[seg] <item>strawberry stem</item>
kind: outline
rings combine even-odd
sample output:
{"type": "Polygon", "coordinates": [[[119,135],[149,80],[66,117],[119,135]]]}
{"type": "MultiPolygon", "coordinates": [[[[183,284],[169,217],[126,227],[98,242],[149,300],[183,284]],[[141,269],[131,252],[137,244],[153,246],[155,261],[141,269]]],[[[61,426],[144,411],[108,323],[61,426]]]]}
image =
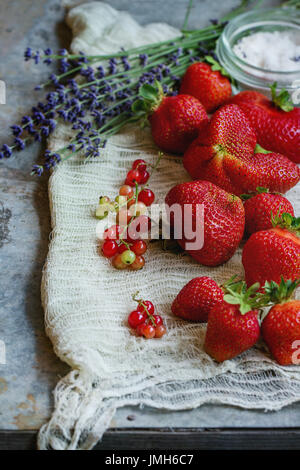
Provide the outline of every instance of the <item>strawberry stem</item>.
{"type": "Polygon", "coordinates": [[[283,213],[280,217],[278,213],[274,218],[273,213],[271,216],[271,221],[274,228],[277,227],[285,229],[293,233],[297,236],[300,237],[300,217],[297,218],[288,213],[283,213]]]}
{"type": "Polygon", "coordinates": [[[252,286],[248,288],[245,281],[240,281],[226,286],[225,290],[224,301],[230,304],[235,305],[239,305],[240,312],[243,316],[250,311],[255,310],[259,310],[267,305],[270,299],[264,294],[257,292],[260,288],[260,284],[258,283],[253,284],[252,286]]]}
{"type": "Polygon", "coordinates": [[[271,303],[283,303],[289,300],[292,296],[297,288],[300,284],[300,279],[292,280],[284,280],[283,276],[281,276],[281,280],[279,284],[273,281],[266,281],[264,288],[266,295],[271,303]]]}
{"type": "Polygon", "coordinates": [[[282,88],[277,94],[277,82],[274,82],[270,87],[272,96],[272,100],[275,106],[280,109],[286,112],[290,112],[294,109],[294,105],[291,97],[289,92],[284,88],[282,88]]]}

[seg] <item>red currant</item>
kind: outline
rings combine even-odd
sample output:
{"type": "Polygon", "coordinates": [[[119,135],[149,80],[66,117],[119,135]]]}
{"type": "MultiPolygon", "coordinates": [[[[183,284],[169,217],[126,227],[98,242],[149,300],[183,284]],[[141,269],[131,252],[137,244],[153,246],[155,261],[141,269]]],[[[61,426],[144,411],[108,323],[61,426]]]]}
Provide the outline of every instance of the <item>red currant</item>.
{"type": "Polygon", "coordinates": [[[138,336],[143,336],[143,332],[146,327],[147,327],[147,323],[145,322],[140,324],[139,324],[136,329],[138,336]]]}
{"type": "Polygon", "coordinates": [[[138,201],[142,202],[143,203],[147,206],[149,206],[154,202],[155,198],[154,192],[149,189],[143,189],[138,195],[138,201]]]}
{"type": "Polygon", "coordinates": [[[122,256],[121,254],[117,254],[113,259],[112,264],[115,268],[119,270],[126,269],[127,266],[123,262],[121,258],[122,256]]]}
{"type": "Polygon", "coordinates": [[[132,217],[132,216],[127,209],[122,209],[118,212],[117,217],[117,221],[121,228],[122,229],[128,225],[132,217]]]}
{"type": "Polygon", "coordinates": [[[156,338],[160,338],[164,336],[165,335],[167,331],[165,326],[164,325],[160,325],[155,328],[155,336],[156,338]]]}
{"type": "Polygon", "coordinates": [[[110,198],[107,196],[103,196],[99,198],[99,204],[102,205],[106,204],[110,202],[110,198]]]}
{"type": "Polygon", "coordinates": [[[114,225],[104,231],[104,239],[109,240],[118,240],[120,236],[121,231],[121,227],[118,225],[114,225]]]}
{"type": "Polygon", "coordinates": [[[144,327],[142,331],[143,335],[146,339],[151,339],[155,337],[156,330],[154,326],[153,325],[149,323],[144,327]]]}
{"type": "Polygon", "coordinates": [[[132,167],[134,169],[139,169],[137,170],[142,171],[146,170],[147,166],[146,162],[145,161],[141,159],[138,159],[134,161],[132,167]]]}
{"type": "Polygon", "coordinates": [[[124,251],[128,250],[127,244],[126,246],[124,243],[121,243],[118,248],[118,251],[121,255],[124,251]]]}
{"type": "Polygon", "coordinates": [[[155,310],[153,303],[151,301],[145,300],[147,301],[143,301],[141,305],[140,303],[137,309],[138,311],[145,312],[145,307],[149,315],[153,315],[155,310]]]}
{"type": "Polygon", "coordinates": [[[134,252],[128,249],[122,253],[121,258],[122,262],[126,265],[132,265],[136,258],[136,256],[134,252]]]}
{"type": "Polygon", "coordinates": [[[127,205],[128,207],[128,209],[133,205],[136,203],[136,199],[134,198],[130,200],[127,205]]]}
{"type": "Polygon", "coordinates": [[[128,323],[131,328],[136,329],[138,325],[139,325],[145,322],[147,318],[147,314],[145,313],[140,312],[137,310],[133,311],[132,311],[128,317],[128,323]]]}
{"type": "Polygon", "coordinates": [[[102,248],[102,252],[105,257],[110,258],[114,256],[118,251],[118,246],[115,240],[106,240],[103,245],[102,248]]]}
{"type": "Polygon", "coordinates": [[[148,216],[144,215],[137,216],[133,221],[132,220],[128,229],[128,238],[131,242],[132,241],[138,240],[142,238],[148,238],[148,234],[150,229],[151,229],[151,220],[148,216]]]}
{"type": "Polygon", "coordinates": [[[150,175],[148,171],[146,170],[141,171],[140,169],[140,184],[146,184],[148,181],[150,177],[150,175]]]}
{"type": "Polygon", "coordinates": [[[130,269],[135,271],[143,268],[145,264],[145,258],[144,260],[143,256],[136,256],[136,258],[134,262],[130,265],[130,269]]]}
{"type": "Polygon", "coordinates": [[[134,217],[137,217],[141,215],[145,215],[148,211],[146,205],[142,202],[137,202],[136,204],[132,205],[131,206],[129,210],[129,214],[134,217]]]}
{"type": "Polygon", "coordinates": [[[119,191],[119,195],[127,197],[129,199],[133,197],[134,195],[134,191],[132,187],[128,185],[122,185],[119,191]]]}
{"type": "Polygon", "coordinates": [[[159,315],[153,315],[153,319],[155,323],[156,326],[162,325],[163,324],[163,320],[161,316],[159,315]]]}
{"type": "Polygon", "coordinates": [[[147,251],[147,247],[146,243],[142,240],[135,241],[131,248],[132,250],[137,256],[142,255],[147,251]]]}
{"type": "Polygon", "coordinates": [[[127,175],[125,183],[125,185],[128,185],[134,187],[136,183],[139,184],[141,183],[141,174],[139,170],[130,170],[127,175]]]}
{"type": "Polygon", "coordinates": [[[140,234],[135,230],[134,229],[134,220],[130,225],[127,231],[126,236],[126,240],[124,240],[128,243],[133,243],[140,238],[140,234]]]}

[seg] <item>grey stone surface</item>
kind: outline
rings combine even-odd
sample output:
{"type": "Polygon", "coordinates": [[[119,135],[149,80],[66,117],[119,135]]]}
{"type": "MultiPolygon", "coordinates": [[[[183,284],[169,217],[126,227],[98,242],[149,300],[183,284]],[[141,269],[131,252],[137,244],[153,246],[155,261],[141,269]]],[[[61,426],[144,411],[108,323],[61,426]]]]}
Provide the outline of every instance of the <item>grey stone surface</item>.
{"type": "MultiPolygon", "coordinates": [[[[43,324],[43,313],[40,301],[40,288],[41,272],[47,251],[50,228],[46,178],[36,179],[29,175],[32,164],[37,161],[41,150],[40,145],[33,145],[23,152],[0,164],[0,340],[6,345],[6,364],[0,364],[0,429],[37,429],[50,415],[53,405],[51,393],[58,379],[68,371],[68,367],[57,359],[48,340],[45,336],[43,324]]],[[[49,69],[23,62],[23,50],[29,45],[36,49],[68,47],[71,39],[70,32],[63,21],[65,12],[58,0],[36,0],[8,1],[0,0],[0,79],[5,80],[7,87],[7,105],[0,105],[0,143],[8,140],[8,127],[28,111],[38,98],[31,90],[48,76],[49,69]]],[[[134,408],[125,408],[118,411],[111,425],[115,427],[236,427],[300,426],[299,405],[294,405],[275,413],[268,413],[237,409],[233,407],[206,405],[196,410],[181,412],[168,412],[134,408]]],[[[128,11],[142,24],[155,21],[165,21],[181,28],[188,0],[110,0],[109,5],[128,11]]],[[[210,18],[219,17],[238,4],[238,0],[196,0],[189,24],[192,29],[207,24],[210,18]]]]}

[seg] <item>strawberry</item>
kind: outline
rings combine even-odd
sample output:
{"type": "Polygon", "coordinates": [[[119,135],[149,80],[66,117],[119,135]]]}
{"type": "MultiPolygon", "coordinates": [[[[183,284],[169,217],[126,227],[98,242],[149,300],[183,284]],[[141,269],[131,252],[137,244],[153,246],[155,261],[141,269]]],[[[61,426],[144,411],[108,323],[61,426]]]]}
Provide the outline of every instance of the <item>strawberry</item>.
{"type": "Polygon", "coordinates": [[[208,113],[215,111],[220,106],[226,102],[231,97],[232,93],[230,80],[226,77],[226,73],[218,63],[211,57],[209,56],[205,59],[211,63],[211,65],[205,62],[200,62],[194,63],[188,67],[182,79],[180,90],[180,93],[191,95],[198,99],[204,106],[208,113]]]}
{"type": "Polygon", "coordinates": [[[271,353],[280,365],[284,365],[299,364],[299,357],[297,357],[297,349],[299,352],[300,328],[300,301],[290,299],[294,291],[299,284],[300,280],[294,281],[288,280],[286,282],[282,279],[279,285],[273,281],[265,284],[265,291],[269,296],[271,301],[277,304],[271,308],[267,315],[263,320],[261,328],[262,335],[271,353]]]}
{"type": "Polygon", "coordinates": [[[208,125],[208,117],[205,108],[197,99],[192,96],[182,94],[168,97],[164,96],[161,86],[157,81],[157,88],[145,83],[139,90],[141,98],[134,103],[133,108],[133,112],[138,116],[143,117],[147,116],[150,123],[152,136],[154,141],[159,148],[165,151],[173,153],[180,154],[184,152],[192,141],[196,138],[200,130],[208,125]]]}
{"type": "Polygon", "coordinates": [[[173,314],[186,320],[198,322],[207,322],[209,312],[213,306],[223,301],[224,292],[212,278],[206,276],[202,277],[198,277],[193,279],[186,284],[179,293],[173,302],[171,307],[173,314]]]}
{"type": "Polygon", "coordinates": [[[280,217],[284,213],[288,213],[294,216],[293,206],[286,198],[279,194],[270,194],[267,188],[257,187],[257,194],[244,195],[240,196],[245,200],[244,206],[245,210],[245,232],[248,236],[256,232],[269,229],[273,227],[272,220],[274,216],[280,217]]]}
{"type": "Polygon", "coordinates": [[[284,280],[290,279],[294,280],[300,277],[300,218],[296,219],[286,212],[280,217],[275,217],[273,221],[274,228],[254,233],[245,244],[242,255],[242,262],[244,267],[246,280],[248,285],[258,282],[262,285],[267,281],[274,281],[279,283],[282,276],[284,280]]]}
{"type": "Polygon", "coordinates": [[[242,238],[244,229],[244,208],[241,199],[221,189],[217,186],[207,181],[194,181],[180,184],[172,188],[166,196],[166,205],[170,207],[174,204],[178,205],[182,212],[175,220],[171,212],[169,218],[175,232],[180,233],[178,243],[184,249],[200,263],[209,266],[216,266],[225,262],[231,258],[235,252],[242,238]],[[202,248],[196,249],[191,249],[187,246],[194,240],[190,232],[191,226],[194,231],[202,227],[202,220],[197,220],[198,204],[202,204],[204,209],[204,222],[203,226],[204,234],[204,240],[202,248]],[[189,224],[184,213],[184,209],[188,209],[188,204],[192,209],[192,219],[189,224]]]}
{"type": "Polygon", "coordinates": [[[227,191],[238,195],[255,191],[257,186],[264,186],[272,192],[285,192],[294,186],[300,179],[300,170],[297,165],[284,156],[266,151],[257,145],[256,135],[246,116],[238,106],[230,104],[222,107],[214,114],[208,126],[200,132],[198,137],[189,147],[185,153],[183,163],[185,168],[194,179],[205,179],[218,185],[227,191]]]}
{"type": "Polygon", "coordinates": [[[258,318],[258,309],[261,305],[257,294],[255,294],[259,287],[259,284],[255,284],[247,290],[245,282],[235,283],[233,290],[229,287],[222,303],[218,303],[211,309],[209,314],[204,348],[207,353],[217,361],[220,362],[231,359],[255,345],[260,335],[260,328],[258,318]]]}
{"type": "Polygon", "coordinates": [[[276,91],[276,83],[272,87],[272,101],[262,94],[255,91],[245,91],[238,94],[228,102],[236,104],[242,109],[247,116],[256,133],[258,141],[264,148],[280,153],[290,158],[293,162],[300,163],[300,108],[294,108],[288,97],[288,93],[284,89],[277,96],[276,91]]]}

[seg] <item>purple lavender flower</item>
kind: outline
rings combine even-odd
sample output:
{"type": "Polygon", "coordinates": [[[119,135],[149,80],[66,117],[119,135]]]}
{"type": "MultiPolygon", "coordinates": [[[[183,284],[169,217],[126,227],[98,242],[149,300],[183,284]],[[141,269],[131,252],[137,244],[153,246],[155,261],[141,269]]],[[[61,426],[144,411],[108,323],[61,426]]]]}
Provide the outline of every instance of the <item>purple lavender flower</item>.
{"type": "Polygon", "coordinates": [[[147,54],[140,54],[139,57],[140,60],[140,64],[144,67],[146,66],[148,62],[148,58],[149,58],[147,54]]]}
{"type": "Polygon", "coordinates": [[[67,148],[73,152],[77,151],[76,150],[76,145],[72,143],[67,147],[67,148]]]}
{"type": "Polygon", "coordinates": [[[31,117],[30,117],[26,115],[22,117],[21,122],[23,124],[27,124],[31,123],[31,117]]]}
{"type": "Polygon", "coordinates": [[[104,66],[98,66],[97,69],[97,78],[102,79],[105,75],[105,71],[103,67],[104,66]]]}
{"type": "Polygon", "coordinates": [[[30,174],[34,175],[41,176],[43,172],[43,166],[39,165],[33,165],[32,169],[32,173],[30,174]]]}
{"type": "Polygon", "coordinates": [[[23,130],[19,125],[12,125],[11,127],[13,135],[17,137],[18,137],[22,134],[23,130]]]}
{"type": "Polygon", "coordinates": [[[35,64],[37,65],[39,63],[40,59],[40,52],[38,51],[36,51],[36,53],[34,57],[33,56],[35,64]]]}
{"type": "MultiPolygon", "coordinates": [[[[53,51],[49,48],[47,48],[44,52],[45,56],[49,56],[53,54],[53,51]]],[[[50,65],[52,62],[52,58],[48,57],[43,61],[46,65],[50,65]]]]}
{"type": "Polygon", "coordinates": [[[68,51],[64,48],[63,48],[58,51],[58,55],[64,56],[68,55],[68,51]]]}
{"type": "Polygon", "coordinates": [[[109,67],[108,69],[110,74],[112,75],[116,73],[117,71],[117,60],[114,58],[113,58],[109,60],[109,67]]]}
{"type": "Polygon", "coordinates": [[[121,60],[125,71],[131,70],[130,69],[131,67],[127,57],[125,56],[123,56],[121,60]]]}
{"type": "Polygon", "coordinates": [[[25,61],[29,61],[34,55],[34,54],[31,48],[29,47],[27,47],[24,53],[24,55],[25,61]]]}
{"type": "Polygon", "coordinates": [[[77,59],[78,63],[88,63],[88,60],[85,54],[86,53],[84,53],[81,51],[79,51],[79,54],[81,57],[77,59]]]}
{"type": "Polygon", "coordinates": [[[50,133],[50,131],[48,127],[44,126],[43,125],[40,129],[41,136],[46,137],[48,137],[50,133]]]}
{"type": "Polygon", "coordinates": [[[2,148],[2,152],[3,152],[5,158],[7,158],[11,157],[12,153],[12,149],[7,144],[3,144],[2,148]]]}
{"type": "Polygon", "coordinates": [[[65,59],[61,59],[59,62],[59,71],[60,73],[64,73],[68,71],[68,70],[71,66],[71,64],[65,59]]]}

